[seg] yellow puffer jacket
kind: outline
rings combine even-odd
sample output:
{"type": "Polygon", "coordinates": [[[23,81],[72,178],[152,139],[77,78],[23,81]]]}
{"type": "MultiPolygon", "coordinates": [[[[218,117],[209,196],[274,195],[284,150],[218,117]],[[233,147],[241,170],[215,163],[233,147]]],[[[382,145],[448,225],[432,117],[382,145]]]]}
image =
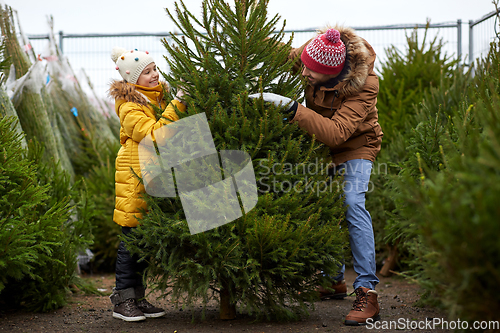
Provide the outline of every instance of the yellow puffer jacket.
{"type": "Polygon", "coordinates": [[[109,96],[115,99],[115,111],[119,117],[121,126],[120,133],[120,139],[121,147],[117,155],[115,180],[116,200],[113,221],[122,226],[133,227],[138,226],[138,220],[141,216],[140,209],[147,209],[145,201],[140,198],[141,193],[145,192],[144,186],[139,181],[132,171],[141,176],[138,152],[138,146],[142,139],[155,130],[171,122],[178,120],[175,107],[181,112],[185,112],[185,105],[174,99],[166,108],[163,99],[163,87],[167,84],[161,83],[154,87],[145,87],[128,83],[124,81],[112,81],[109,91],[109,96]],[[157,122],[153,108],[149,103],[159,106],[164,110],[162,117],[157,122]]]}

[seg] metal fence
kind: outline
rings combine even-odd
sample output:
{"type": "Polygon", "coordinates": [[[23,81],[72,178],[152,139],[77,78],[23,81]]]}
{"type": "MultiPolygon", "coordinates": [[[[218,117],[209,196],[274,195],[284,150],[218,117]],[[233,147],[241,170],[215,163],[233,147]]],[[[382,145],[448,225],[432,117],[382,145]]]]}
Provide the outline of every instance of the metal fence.
{"type": "MultiPolygon", "coordinates": [[[[87,34],[66,34],[59,32],[59,47],[68,59],[75,72],[83,68],[93,84],[97,94],[104,97],[110,80],[120,78],[110,57],[111,49],[115,46],[134,49],[148,50],[161,70],[167,73],[168,67],[165,57],[166,51],[162,43],[163,39],[171,43],[171,38],[169,33],[87,34]]],[[[436,37],[444,42],[443,50],[447,55],[457,58],[466,65],[471,63],[471,59],[482,57],[488,52],[490,43],[496,38],[498,25],[496,12],[492,12],[475,21],[468,21],[469,29],[462,29],[464,24],[461,20],[450,22],[428,25],[427,37],[426,42],[428,43],[436,37]],[[467,31],[469,39],[463,37],[463,32],[467,31]],[[468,54],[464,54],[463,50],[468,50],[468,54]]],[[[354,27],[360,36],[366,39],[373,47],[377,55],[376,69],[379,69],[386,59],[386,49],[393,46],[402,52],[406,51],[407,43],[406,37],[416,28],[418,32],[419,44],[422,41],[426,24],[406,24],[402,25],[364,27],[354,27]]],[[[293,47],[299,47],[317,34],[315,29],[308,30],[286,31],[285,40],[289,39],[293,35],[293,47]]],[[[48,39],[48,35],[29,35],[29,40],[36,53],[40,53],[45,49],[48,39]]]]}
{"type": "Polygon", "coordinates": [[[469,21],[469,65],[474,59],[483,58],[488,53],[490,44],[492,42],[496,39],[500,38],[499,31],[500,29],[498,19],[498,12],[494,11],[475,21],[469,21]]]}

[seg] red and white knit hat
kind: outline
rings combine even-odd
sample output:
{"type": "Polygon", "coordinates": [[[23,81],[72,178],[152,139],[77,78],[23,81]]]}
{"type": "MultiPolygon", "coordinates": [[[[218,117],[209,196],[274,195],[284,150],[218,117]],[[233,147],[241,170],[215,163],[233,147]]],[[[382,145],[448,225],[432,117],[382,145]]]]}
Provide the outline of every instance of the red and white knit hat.
{"type": "Polygon", "coordinates": [[[301,60],[307,68],[315,72],[323,74],[337,74],[341,72],[344,66],[346,57],[346,49],[344,44],[341,40],[339,31],[334,29],[328,29],[325,33],[318,36],[305,47],[301,55],[301,60]]]}

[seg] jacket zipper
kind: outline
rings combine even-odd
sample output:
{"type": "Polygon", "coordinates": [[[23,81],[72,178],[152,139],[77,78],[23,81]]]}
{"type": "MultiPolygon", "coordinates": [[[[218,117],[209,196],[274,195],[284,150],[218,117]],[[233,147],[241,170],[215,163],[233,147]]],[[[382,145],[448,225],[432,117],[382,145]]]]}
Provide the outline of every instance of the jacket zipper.
{"type": "MultiPolygon", "coordinates": [[[[333,111],[333,105],[335,100],[338,96],[339,94],[338,90],[334,90],[334,92],[333,90],[334,96],[332,100],[331,107],[331,111],[333,111]]],[[[333,118],[333,113],[332,116],[333,118]]]]}

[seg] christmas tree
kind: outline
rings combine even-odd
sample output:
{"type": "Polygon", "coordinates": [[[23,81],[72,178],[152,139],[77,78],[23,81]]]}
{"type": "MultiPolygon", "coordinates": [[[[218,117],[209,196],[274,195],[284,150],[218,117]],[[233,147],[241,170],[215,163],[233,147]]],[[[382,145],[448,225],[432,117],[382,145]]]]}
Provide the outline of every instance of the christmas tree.
{"type": "Polygon", "coordinates": [[[64,146],[62,134],[57,124],[56,117],[57,116],[54,112],[52,100],[48,97],[44,79],[44,70],[40,62],[36,61],[32,66],[30,59],[23,50],[18,40],[16,31],[13,24],[13,17],[12,10],[8,5],[4,8],[0,8],[0,28],[4,37],[3,44],[5,47],[5,54],[10,60],[13,66],[14,71],[3,72],[8,77],[14,79],[15,83],[12,85],[13,93],[11,99],[18,115],[23,132],[26,134],[26,141],[36,139],[44,145],[44,161],[48,163],[52,159],[60,162],[60,166],[74,178],[74,170],[64,146]]]}
{"type": "Polygon", "coordinates": [[[401,171],[393,181],[396,210],[401,217],[388,225],[388,238],[401,237],[409,251],[408,268],[405,274],[422,286],[424,291],[421,301],[442,306],[447,310],[450,320],[461,319],[471,322],[476,320],[493,321],[500,305],[500,297],[495,293],[488,292],[498,284],[500,273],[500,244],[497,236],[500,232],[498,197],[500,193],[500,147],[499,143],[500,131],[500,82],[500,43],[492,41],[487,57],[476,61],[473,67],[466,70],[458,67],[450,85],[444,84],[430,90],[421,105],[418,116],[419,123],[408,137],[408,157],[401,165],[401,171]]]}
{"type": "Polygon", "coordinates": [[[220,0],[204,0],[200,18],[190,12],[182,1],[175,4],[175,12],[166,11],[183,35],[173,37],[173,43],[164,42],[171,71],[163,74],[171,87],[170,98],[180,88],[185,91],[186,113],[180,115],[181,119],[201,114],[206,116],[217,152],[237,150],[250,155],[259,192],[256,206],[234,221],[194,235],[190,233],[184,209],[179,199],[147,196],[148,209],[128,246],[149,262],[148,285],[162,291],[169,290],[164,296],[190,307],[199,298],[205,304],[212,299],[220,300],[220,318],[230,319],[236,316],[236,307],[261,317],[288,319],[307,314],[308,304],[317,299],[316,286],[329,284],[326,275],[335,276],[342,260],[346,259],[347,227],[341,228],[344,215],[340,179],[329,180],[327,173],[329,157],[322,145],[285,119],[284,107],[273,106],[260,99],[252,100],[247,97],[251,93],[273,92],[299,101],[304,82],[292,70],[293,60],[288,60],[292,40],[284,41],[284,24],[280,31],[274,30],[280,16],[268,19],[267,0],[240,0],[232,6],[220,0]]]}
{"type": "Polygon", "coordinates": [[[47,163],[42,162],[43,148],[36,140],[31,141],[27,149],[22,147],[20,143],[25,133],[17,133],[15,127],[16,117],[0,117],[0,199],[0,245],[3,250],[0,254],[0,268],[3,272],[0,277],[0,305],[13,307],[23,307],[30,311],[49,311],[54,310],[66,304],[70,285],[81,285],[76,274],[77,256],[79,252],[88,247],[92,240],[90,225],[87,218],[89,208],[85,191],[69,185],[70,180],[68,174],[58,166],[57,162],[47,163]]]}

